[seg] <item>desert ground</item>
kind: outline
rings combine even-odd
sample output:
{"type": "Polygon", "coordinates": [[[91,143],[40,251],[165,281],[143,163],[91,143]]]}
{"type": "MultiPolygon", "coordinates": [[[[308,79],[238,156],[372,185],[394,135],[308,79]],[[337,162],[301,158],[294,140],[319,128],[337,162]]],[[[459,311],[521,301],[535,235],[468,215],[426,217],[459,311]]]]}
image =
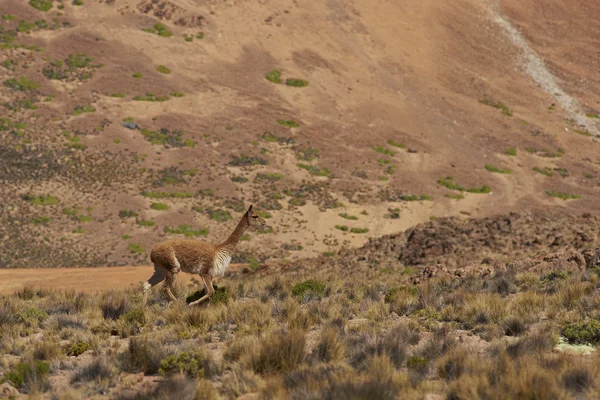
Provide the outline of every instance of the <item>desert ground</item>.
{"type": "Polygon", "coordinates": [[[10,398],[89,399],[478,399],[595,399],[600,395],[597,347],[600,343],[599,223],[600,163],[598,148],[600,113],[598,62],[600,3],[550,0],[364,1],[227,0],[1,0],[0,11],[0,395],[10,398]],[[251,203],[268,226],[248,229],[238,245],[230,267],[209,303],[193,309],[185,305],[202,294],[197,276],[179,273],[175,292],[180,304],[168,302],[160,287],[154,288],[147,308],[141,305],[140,284],[152,274],[149,250],[161,240],[183,238],[223,242],[251,203]]]}

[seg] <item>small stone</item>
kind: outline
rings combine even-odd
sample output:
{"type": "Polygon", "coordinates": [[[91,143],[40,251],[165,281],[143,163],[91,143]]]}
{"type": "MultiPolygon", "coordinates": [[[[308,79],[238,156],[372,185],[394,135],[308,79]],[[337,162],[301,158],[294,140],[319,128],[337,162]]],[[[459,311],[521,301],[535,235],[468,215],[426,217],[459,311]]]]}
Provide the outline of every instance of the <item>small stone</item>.
{"type": "Polygon", "coordinates": [[[124,122],[123,121],[122,126],[129,129],[140,129],[139,125],[133,122],[124,122]]]}

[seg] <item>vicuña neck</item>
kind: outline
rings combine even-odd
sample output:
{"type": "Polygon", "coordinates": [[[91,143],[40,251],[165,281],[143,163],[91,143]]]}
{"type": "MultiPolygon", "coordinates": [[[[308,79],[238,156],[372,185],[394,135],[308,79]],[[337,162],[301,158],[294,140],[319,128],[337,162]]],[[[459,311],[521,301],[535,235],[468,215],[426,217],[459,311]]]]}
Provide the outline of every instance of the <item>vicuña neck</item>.
{"type": "Polygon", "coordinates": [[[219,247],[229,252],[233,252],[240,239],[249,225],[245,214],[241,219],[236,227],[226,241],[222,243],[219,247]]]}

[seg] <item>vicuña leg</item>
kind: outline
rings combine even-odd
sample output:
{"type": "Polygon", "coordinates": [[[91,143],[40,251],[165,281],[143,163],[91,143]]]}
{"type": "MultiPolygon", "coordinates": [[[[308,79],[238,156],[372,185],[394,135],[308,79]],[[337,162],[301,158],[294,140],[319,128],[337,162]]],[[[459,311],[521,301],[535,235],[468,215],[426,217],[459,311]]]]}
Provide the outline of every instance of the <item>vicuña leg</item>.
{"type": "Polygon", "coordinates": [[[168,295],[173,302],[180,304],[179,300],[175,297],[171,290],[176,279],[177,275],[177,273],[172,272],[168,272],[166,275],[165,285],[164,283],[165,290],[168,295]]]}
{"type": "Polygon", "coordinates": [[[215,291],[213,286],[212,283],[212,279],[209,275],[203,276],[205,275],[201,275],[201,277],[204,282],[206,293],[204,296],[197,300],[193,302],[189,303],[189,307],[199,304],[208,299],[213,295],[215,291]]]}
{"type": "Polygon", "coordinates": [[[147,301],[148,293],[151,288],[161,282],[165,279],[165,272],[163,268],[155,264],[154,267],[154,273],[147,281],[143,283],[143,305],[145,305],[147,301]]]}

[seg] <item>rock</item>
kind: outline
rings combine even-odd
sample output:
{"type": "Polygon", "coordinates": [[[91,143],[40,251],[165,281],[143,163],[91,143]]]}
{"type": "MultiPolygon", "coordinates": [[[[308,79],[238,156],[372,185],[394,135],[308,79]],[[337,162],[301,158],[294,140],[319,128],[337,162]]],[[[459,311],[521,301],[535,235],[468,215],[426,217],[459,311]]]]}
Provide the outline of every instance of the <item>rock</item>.
{"type": "Polygon", "coordinates": [[[123,122],[122,125],[123,127],[134,130],[135,129],[140,129],[139,125],[133,122],[123,122]]]}
{"type": "Polygon", "coordinates": [[[18,390],[7,382],[6,382],[0,385],[0,397],[5,398],[12,398],[16,397],[20,394],[18,390]]]}

